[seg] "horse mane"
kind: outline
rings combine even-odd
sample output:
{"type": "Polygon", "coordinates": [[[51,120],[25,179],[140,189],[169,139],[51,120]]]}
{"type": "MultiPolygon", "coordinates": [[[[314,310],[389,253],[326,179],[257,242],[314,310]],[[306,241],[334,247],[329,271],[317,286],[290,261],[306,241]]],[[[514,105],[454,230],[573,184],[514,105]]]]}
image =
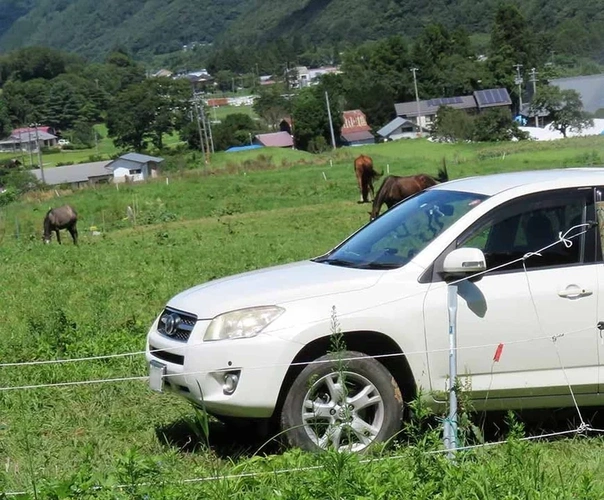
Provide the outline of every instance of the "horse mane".
{"type": "Polygon", "coordinates": [[[388,176],[384,178],[384,179],[380,187],[377,192],[372,205],[372,209],[370,214],[372,219],[377,217],[377,216],[386,196],[390,189],[390,186],[394,180],[395,180],[396,176],[388,176]]]}

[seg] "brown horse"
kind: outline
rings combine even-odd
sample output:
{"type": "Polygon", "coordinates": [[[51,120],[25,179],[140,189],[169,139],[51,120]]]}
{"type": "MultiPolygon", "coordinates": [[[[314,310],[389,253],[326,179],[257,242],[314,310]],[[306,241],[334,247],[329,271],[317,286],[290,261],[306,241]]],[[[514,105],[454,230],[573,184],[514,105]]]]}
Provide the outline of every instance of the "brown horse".
{"type": "Polygon", "coordinates": [[[400,201],[410,196],[427,188],[449,180],[445,161],[443,158],[443,167],[439,170],[436,178],[423,173],[421,174],[409,176],[387,176],[382,183],[373,202],[372,209],[370,213],[370,221],[376,218],[379,214],[382,205],[385,203],[388,209],[400,201]]]}
{"type": "Polygon", "coordinates": [[[58,243],[61,244],[60,233],[58,232],[62,229],[67,229],[71,235],[75,245],[77,245],[78,232],[76,227],[77,223],[77,214],[74,208],[69,205],[62,205],[64,206],[48,210],[44,219],[44,234],[43,239],[46,244],[50,243],[52,231],[55,231],[58,243]]]}
{"type": "Polygon", "coordinates": [[[373,200],[375,196],[373,182],[374,179],[378,179],[383,174],[374,170],[372,158],[362,154],[354,160],[354,168],[361,197],[359,203],[365,203],[371,201],[367,198],[370,192],[373,200]]]}

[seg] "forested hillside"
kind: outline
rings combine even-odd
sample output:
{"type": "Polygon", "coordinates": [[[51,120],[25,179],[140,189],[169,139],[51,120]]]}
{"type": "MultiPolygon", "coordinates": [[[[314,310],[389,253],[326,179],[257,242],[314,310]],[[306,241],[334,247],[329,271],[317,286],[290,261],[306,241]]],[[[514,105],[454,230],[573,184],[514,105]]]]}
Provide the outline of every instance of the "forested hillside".
{"type": "MultiPolygon", "coordinates": [[[[178,51],[191,42],[236,46],[263,43],[285,38],[299,38],[301,42],[323,45],[380,39],[395,33],[414,38],[426,25],[439,22],[450,28],[464,27],[471,33],[489,33],[498,0],[335,0],[21,0],[0,0],[0,50],[8,50],[27,45],[39,44],[76,52],[91,58],[101,59],[112,47],[121,46],[141,58],[178,51]]],[[[519,4],[531,27],[556,54],[580,55],[599,61],[604,60],[604,11],[601,0],[526,0],[519,4]]]]}

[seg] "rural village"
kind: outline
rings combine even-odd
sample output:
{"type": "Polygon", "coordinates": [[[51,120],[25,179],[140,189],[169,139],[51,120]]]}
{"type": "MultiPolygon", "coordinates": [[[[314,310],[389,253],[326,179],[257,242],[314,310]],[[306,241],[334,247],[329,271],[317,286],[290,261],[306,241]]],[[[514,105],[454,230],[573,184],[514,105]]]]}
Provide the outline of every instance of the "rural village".
{"type": "Polygon", "coordinates": [[[604,342],[604,11],[598,0],[570,5],[480,1],[468,12],[464,3],[404,7],[395,2],[287,2],[209,1],[207,6],[149,0],[91,7],[81,0],[55,3],[0,1],[0,305],[0,500],[19,499],[391,499],[604,498],[604,342]]]}

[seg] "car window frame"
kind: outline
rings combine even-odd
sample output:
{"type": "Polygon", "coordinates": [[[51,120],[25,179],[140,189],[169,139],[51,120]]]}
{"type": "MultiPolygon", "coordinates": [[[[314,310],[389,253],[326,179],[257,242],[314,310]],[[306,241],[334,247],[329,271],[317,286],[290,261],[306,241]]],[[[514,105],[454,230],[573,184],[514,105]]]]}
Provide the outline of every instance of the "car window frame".
{"type": "MultiPolygon", "coordinates": [[[[482,216],[465,229],[454,239],[447,246],[419,278],[419,283],[436,283],[445,281],[441,276],[444,260],[447,255],[472,236],[477,234],[503,211],[508,210],[519,203],[525,203],[530,199],[529,203],[536,203],[541,198],[550,199],[557,194],[568,195],[579,193],[585,193],[586,203],[584,210],[584,221],[596,221],[595,204],[598,189],[601,189],[602,202],[604,199],[604,186],[600,188],[593,186],[583,186],[579,187],[556,189],[531,193],[517,197],[502,203],[482,216]],[[591,197],[586,193],[591,192],[591,197]]],[[[595,264],[602,261],[602,253],[599,243],[599,238],[595,237],[596,231],[587,231],[581,238],[581,255],[579,261],[571,264],[544,266],[526,269],[528,272],[595,264]]],[[[491,275],[525,272],[523,269],[513,268],[503,268],[487,272],[491,275]]]]}

